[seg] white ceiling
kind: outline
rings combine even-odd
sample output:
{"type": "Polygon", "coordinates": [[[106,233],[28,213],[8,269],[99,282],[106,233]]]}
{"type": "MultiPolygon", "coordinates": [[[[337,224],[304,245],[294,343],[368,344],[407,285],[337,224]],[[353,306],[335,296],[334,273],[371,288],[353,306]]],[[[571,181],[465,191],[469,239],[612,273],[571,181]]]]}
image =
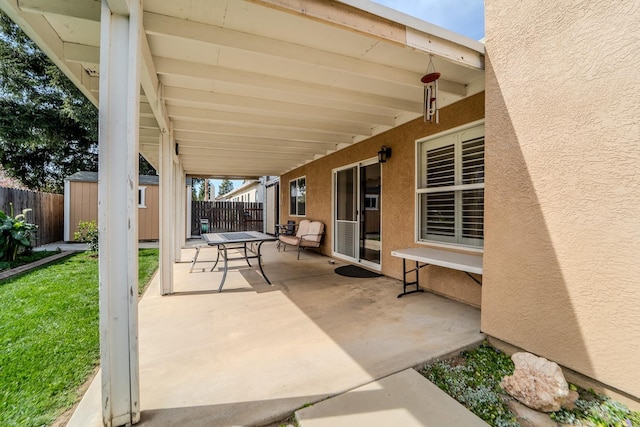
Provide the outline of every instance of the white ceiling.
{"type": "MultiPolygon", "coordinates": [[[[164,111],[173,129],[183,168],[187,174],[222,177],[251,177],[281,174],[298,166],[421,116],[422,90],[421,76],[426,72],[431,52],[436,70],[442,74],[439,102],[442,107],[484,90],[481,44],[362,0],[351,0],[340,3],[315,0],[191,0],[187,1],[145,0],[143,24],[146,37],[142,52],[150,55],[149,76],[142,96],[140,127],[140,151],[154,166],[158,165],[159,112],[164,111]]],[[[21,26],[97,105],[99,64],[100,2],[95,0],[0,0],[0,7],[21,26]]]]}

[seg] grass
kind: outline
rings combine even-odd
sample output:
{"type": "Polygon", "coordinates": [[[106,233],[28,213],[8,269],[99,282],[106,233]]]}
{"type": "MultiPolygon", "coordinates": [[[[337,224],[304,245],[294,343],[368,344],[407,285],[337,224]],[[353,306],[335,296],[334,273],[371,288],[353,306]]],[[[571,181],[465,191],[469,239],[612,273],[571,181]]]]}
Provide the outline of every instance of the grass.
{"type": "Polygon", "coordinates": [[[59,253],[58,251],[35,251],[25,254],[21,254],[13,261],[0,261],[0,271],[4,271],[34,262],[39,260],[59,253]]]}
{"type": "MultiPolygon", "coordinates": [[[[496,427],[519,427],[514,415],[505,404],[506,395],[499,384],[503,377],[513,373],[513,364],[509,356],[485,343],[471,351],[462,352],[459,357],[433,363],[421,369],[420,373],[489,424],[496,427]]],[[[551,419],[568,425],[602,427],[640,427],[640,412],[630,411],[626,406],[607,397],[569,384],[572,389],[578,391],[580,396],[576,403],[576,408],[570,411],[564,409],[550,414],[551,419]]]]}
{"type": "Polygon", "coordinates": [[[138,275],[139,281],[138,286],[139,296],[143,293],[149,283],[152,276],[158,268],[159,262],[159,249],[139,249],[138,268],[138,275]]]}
{"type": "MultiPolygon", "coordinates": [[[[99,363],[98,260],[87,253],[81,253],[10,279],[0,282],[0,426],[47,426],[61,413],[76,401],[78,388],[99,363]]],[[[144,288],[158,265],[158,249],[145,249],[140,251],[139,273],[140,289],[144,288]]]]}

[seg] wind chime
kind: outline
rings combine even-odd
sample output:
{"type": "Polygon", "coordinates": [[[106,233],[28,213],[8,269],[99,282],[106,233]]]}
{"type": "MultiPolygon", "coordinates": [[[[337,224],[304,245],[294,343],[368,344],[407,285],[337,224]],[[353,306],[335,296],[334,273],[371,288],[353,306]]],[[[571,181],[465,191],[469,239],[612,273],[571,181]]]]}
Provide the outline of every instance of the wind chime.
{"type": "Polygon", "coordinates": [[[438,79],[440,78],[441,74],[435,71],[435,67],[432,61],[432,55],[430,55],[429,63],[427,69],[427,73],[420,79],[424,85],[424,93],[423,112],[424,122],[430,121],[429,122],[437,124],[439,123],[439,112],[437,99],[438,95],[438,79]]]}

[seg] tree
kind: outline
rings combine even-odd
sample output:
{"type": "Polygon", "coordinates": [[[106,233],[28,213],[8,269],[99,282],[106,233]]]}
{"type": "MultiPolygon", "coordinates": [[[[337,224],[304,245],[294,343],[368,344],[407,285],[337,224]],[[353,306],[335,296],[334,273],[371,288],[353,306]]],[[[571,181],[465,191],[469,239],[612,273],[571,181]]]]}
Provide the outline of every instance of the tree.
{"type": "Polygon", "coordinates": [[[233,184],[230,180],[226,179],[224,179],[221,183],[218,190],[218,195],[220,196],[228,193],[234,189],[234,185],[233,184]]]}
{"type": "Polygon", "coordinates": [[[139,175],[157,175],[157,172],[155,168],[140,154],[139,157],[139,175]]]}
{"type": "MultiPolygon", "coordinates": [[[[62,192],[65,177],[79,171],[98,171],[98,112],[95,107],[21,30],[0,10],[0,161],[8,176],[17,180],[30,189],[58,192],[62,192]]],[[[141,175],[155,175],[156,171],[140,154],[139,169],[141,175]]]]}
{"type": "Polygon", "coordinates": [[[196,201],[200,201],[204,200],[204,195],[203,190],[202,179],[198,178],[192,178],[192,200],[196,201]]]}
{"type": "Polygon", "coordinates": [[[65,177],[81,170],[97,171],[98,111],[47,57],[5,14],[0,12],[0,161],[7,173],[32,189],[61,192],[65,177]]]}

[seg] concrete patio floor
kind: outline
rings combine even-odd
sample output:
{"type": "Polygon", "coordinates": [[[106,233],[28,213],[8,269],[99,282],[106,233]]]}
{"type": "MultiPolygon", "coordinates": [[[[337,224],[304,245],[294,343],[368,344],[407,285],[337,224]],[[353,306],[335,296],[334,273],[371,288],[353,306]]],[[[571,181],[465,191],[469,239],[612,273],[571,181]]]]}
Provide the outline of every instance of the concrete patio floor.
{"type": "MultiPolygon", "coordinates": [[[[397,299],[402,283],[387,277],[362,279],[339,276],[333,270],[344,263],[329,264],[329,258],[305,251],[297,262],[295,251],[277,253],[272,242],[263,245],[265,272],[274,284],[270,287],[254,269],[249,269],[244,261],[234,261],[222,293],[216,292],[222,273],[207,271],[213,264],[202,262],[190,275],[188,262],[174,264],[174,295],[160,297],[158,278],[154,279],[139,305],[139,335],[142,426],[259,426],[285,418],[298,408],[356,388],[433,359],[476,344],[482,340],[479,310],[429,293],[415,294],[397,299]]],[[[99,375],[68,425],[85,427],[100,424],[99,375]]],[[[200,260],[215,259],[215,248],[201,250],[200,260]]],[[[187,261],[195,254],[195,249],[183,249],[182,258],[187,261]]]]}

